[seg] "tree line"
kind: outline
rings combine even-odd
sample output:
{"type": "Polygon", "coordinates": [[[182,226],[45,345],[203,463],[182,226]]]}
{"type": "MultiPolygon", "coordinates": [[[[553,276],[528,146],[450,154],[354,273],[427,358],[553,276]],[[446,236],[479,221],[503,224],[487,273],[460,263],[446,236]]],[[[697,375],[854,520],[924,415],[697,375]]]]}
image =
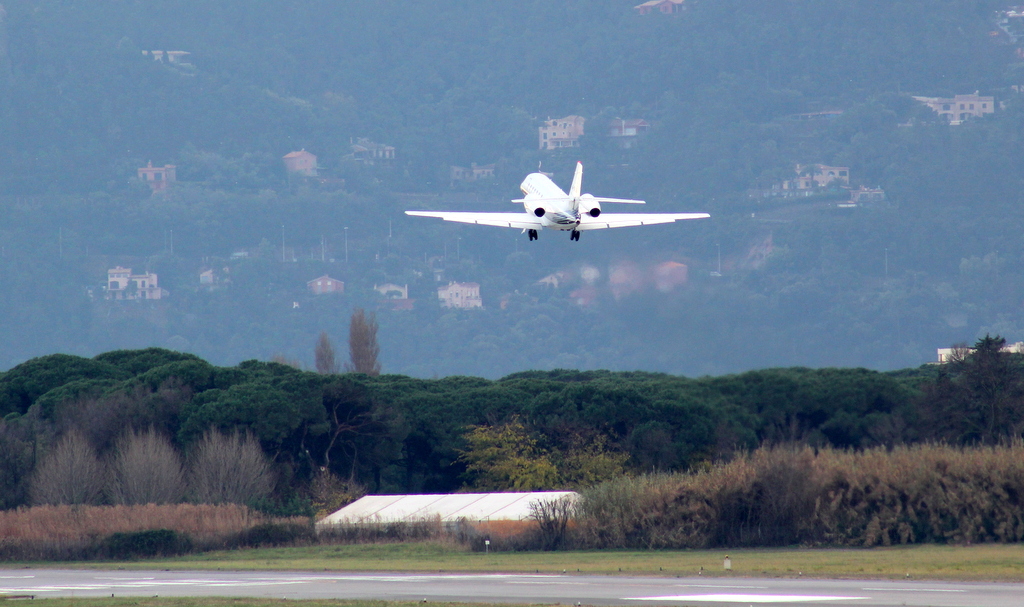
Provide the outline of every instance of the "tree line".
{"type": "Polygon", "coordinates": [[[583,488],[626,475],[692,470],[727,460],[762,445],[795,444],[843,449],[862,449],[939,440],[966,445],[992,445],[1021,437],[1024,417],[1024,357],[1003,350],[1004,339],[987,336],[951,364],[887,373],[858,369],[771,369],[717,377],[688,378],[657,373],[593,371],[527,371],[496,380],[456,376],[430,380],[374,373],[373,367],[338,374],[327,353],[333,346],[319,342],[321,373],[274,362],[246,361],[234,367],[217,367],[192,355],[158,349],[110,352],[91,358],[57,354],[33,359],[0,375],[0,497],[3,508],[53,501],[136,503],[144,500],[261,501],[267,508],[331,503],[334,494],[448,492],[469,488],[484,490],[583,488]],[[226,445],[243,450],[258,444],[273,482],[249,472],[254,488],[229,495],[228,488],[210,489],[234,475],[215,462],[252,462],[250,470],[263,470],[260,457],[224,456],[226,445]],[[75,496],[49,497],[75,486],[75,496]],[[145,485],[145,479],[161,478],[159,488],[145,485]]]}

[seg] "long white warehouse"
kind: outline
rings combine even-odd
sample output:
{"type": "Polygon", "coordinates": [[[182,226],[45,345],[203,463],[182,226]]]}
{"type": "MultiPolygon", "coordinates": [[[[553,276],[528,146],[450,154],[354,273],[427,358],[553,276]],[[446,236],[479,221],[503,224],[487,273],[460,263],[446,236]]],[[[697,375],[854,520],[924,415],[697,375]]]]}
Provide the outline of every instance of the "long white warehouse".
{"type": "Polygon", "coordinates": [[[527,520],[531,513],[531,504],[554,501],[565,498],[574,501],[579,500],[579,494],[571,491],[546,492],[492,493],[427,494],[419,495],[375,495],[363,497],[320,520],[316,526],[343,524],[365,524],[438,520],[442,522],[452,522],[463,520],[470,522],[516,521],[527,520]]]}

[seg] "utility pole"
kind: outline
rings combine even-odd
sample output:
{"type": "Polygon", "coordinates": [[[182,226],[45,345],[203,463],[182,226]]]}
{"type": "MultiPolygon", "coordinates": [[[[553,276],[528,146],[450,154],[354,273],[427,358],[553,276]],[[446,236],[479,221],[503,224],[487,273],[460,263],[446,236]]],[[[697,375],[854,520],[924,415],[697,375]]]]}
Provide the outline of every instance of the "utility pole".
{"type": "Polygon", "coordinates": [[[285,256],[285,238],[284,225],[283,223],[281,227],[282,241],[282,262],[286,261],[285,256]]]}
{"type": "Polygon", "coordinates": [[[324,262],[325,260],[325,237],[323,234],[321,237],[321,261],[324,262]]]}
{"type": "Polygon", "coordinates": [[[349,262],[348,245],[348,241],[347,232],[348,228],[346,225],[344,228],[345,250],[345,260],[346,266],[349,262]]]}

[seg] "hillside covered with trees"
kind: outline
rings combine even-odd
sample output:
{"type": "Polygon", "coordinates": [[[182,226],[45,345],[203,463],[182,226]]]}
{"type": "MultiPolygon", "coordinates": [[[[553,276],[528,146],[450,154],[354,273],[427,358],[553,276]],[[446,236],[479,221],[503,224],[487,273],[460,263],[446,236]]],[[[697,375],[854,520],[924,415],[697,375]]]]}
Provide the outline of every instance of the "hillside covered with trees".
{"type": "Polygon", "coordinates": [[[900,369],[934,359],[935,348],[971,342],[988,333],[1024,340],[1024,242],[1020,238],[1024,165],[1024,60],[1014,35],[996,22],[1005,2],[986,0],[809,2],[805,1],[691,0],[681,13],[640,15],[625,0],[496,3],[294,2],[253,5],[241,2],[70,3],[59,0],[4,0],[0,20],[0,333],[0,369],[57,351],[89,359],[110,350],[157,347],[189,352],[224,368],[277,355],[313,367],[312,345],[321,331],[342,342],[354,308],[377,309],[383,371],[421,378],[470,375],[495,379],[531,369],[608,369],[702,376],[787,366],[900,369]],[[650,211],[708,211],[712,220],[587,234],[578,244],[548,233],[534,243],[512,230],[455,225],[404,216],[406,209],[509,210],[523,176],[540,166],[565,188],[577,159],[586,164],[584,189],[602,195],[647,199],[650,211]],[[750,197],[793,177],[796,164],[849,166],[851,187],[882,188],[886,202],[838,208],[845,191],[828,188],[805,200],[750,197]],[[107,301],[106,271],[117,266],[156,273],[168,295],[158,301],[107,301]],[[951,126],[912,97],[974,93],[995,96],[996,112],[951,126]],[[538,151],[537,129],[548,117],[586,117],[586,132],[575,149],[538,151]],[[479,282],[484,309],[454,310],[438,306],[436,288],[451,281],[479,282]],[[352,158],[352,143],[362,137],[395,147],[394,162],[369,165],[352,158]],[[626,150],[606,135],[612,119],[645,119],[651,128],[626,150]],[[148,163],[177,166],[177,183],[155,196],[136,175],[148,163]],[[317,179],[286,174],[282,156],[302,148],[318,155],[317,179]],[[394,308],[373,288],[386,282],[408,287],[413,310],[394,308]],[[450,168],[494,163],[494,178],[466,183],[452,179],[450,168]],[[325,274],[345,282],[345,294],[313,295],[306,283],[325,274]],[[153,50],[189,52],[177,63],[153,60],[153,50]],[[550,274],[561,277],[558,288],[537,283],[550,274]],[[203,270],[213,270],[214,283],[199,282],[203,270]]]}

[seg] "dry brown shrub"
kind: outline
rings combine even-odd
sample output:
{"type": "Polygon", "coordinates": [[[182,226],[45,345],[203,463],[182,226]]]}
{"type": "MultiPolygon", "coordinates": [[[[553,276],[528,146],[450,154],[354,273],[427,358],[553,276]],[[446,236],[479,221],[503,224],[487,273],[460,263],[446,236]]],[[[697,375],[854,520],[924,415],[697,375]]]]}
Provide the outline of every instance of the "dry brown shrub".
{"type": "Polygon", "coordinates": [[[473,529],[482,536],[489,538],[496,538],[505,539],[527,533],[533,532],[538,528],[538,523],[533,520],[505,520],[503,521],[482,521],[471,525],[473,529]]]}
{"type": "Polygon", "coordinates": [[[323,518],[360,498],[366,494],[366,489],[357,483],[339,478],[338,476],[325,469],[321,469],[311,482],[310,491],[314,513],[314,517],[318,520],[323,518]]]}

